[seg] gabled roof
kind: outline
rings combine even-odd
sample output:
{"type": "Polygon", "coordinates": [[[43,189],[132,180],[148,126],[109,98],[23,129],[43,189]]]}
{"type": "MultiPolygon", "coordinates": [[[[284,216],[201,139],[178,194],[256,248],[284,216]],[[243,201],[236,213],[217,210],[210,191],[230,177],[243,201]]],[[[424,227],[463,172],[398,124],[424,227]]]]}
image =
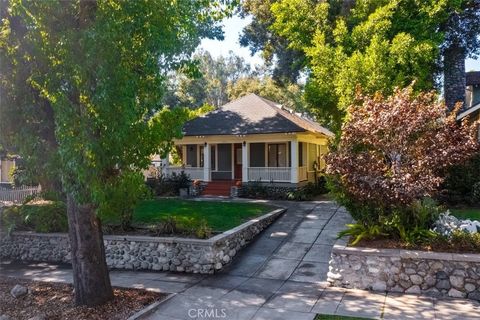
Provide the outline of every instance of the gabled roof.
{"type": "Polygon", "coordinates": [[[480,85],[480,71],[471,71],[466,73],[466,84],[467,86],[472,85],[480,85]]]}
{"type": "Polygon", "coordinates": [[[315,122],[283,109],[280,104],[274,102],[256,95],[257,94],[250,94],[230,102],[211,112],[187,122],[184,126],[184,136],[191,136],[222,135],[236,135],[259,134],[273,133],[304,132],[308,131],[323,134],[329,136],[334,136],[332,132],[315,122]]]}

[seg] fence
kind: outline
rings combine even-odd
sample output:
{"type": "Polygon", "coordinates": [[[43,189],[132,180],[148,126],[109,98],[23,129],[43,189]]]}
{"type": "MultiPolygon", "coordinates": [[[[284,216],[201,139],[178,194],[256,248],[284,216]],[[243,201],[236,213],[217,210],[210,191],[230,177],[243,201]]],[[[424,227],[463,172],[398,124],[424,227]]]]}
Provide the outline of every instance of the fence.
{"type": "Polygon", "coordinates": [[[0,201],[11,202],[21,202],[27,197],[31,195],[34,195],[40,192],[40,186],[28,186],[14,187],[16,188],[10,187],[6,187],[0,186],[0,201]]]}

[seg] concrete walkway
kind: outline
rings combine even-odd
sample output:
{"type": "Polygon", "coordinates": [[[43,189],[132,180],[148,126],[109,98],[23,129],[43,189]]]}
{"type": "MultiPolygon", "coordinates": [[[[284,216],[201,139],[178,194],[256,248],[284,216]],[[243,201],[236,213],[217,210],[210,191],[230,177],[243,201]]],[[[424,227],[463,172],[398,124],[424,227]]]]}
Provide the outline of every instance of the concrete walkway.
{"type": "MultiPolygon", "coordinates": [[[[351,219],[348,213],[333,202],[326,201],[282,203],[290,209],[236,257],[230,267],[221,273],[210,276],[172,273],[136,272],[114,271],[110,273],[113,285],[118,286],[141,288],[163,292],[178,293],[173,298],[164,303],[148,318],[152,320],[211,319],[217,318],[238,320],[259,319],[312,320],[317,313],[384,319],[480,319],[480,304],[470,300],[437,299],[421,296],[378,293],[329,287],[326,281],[330,252],[337,234],[351,219]]],[[[72,278],[70,268],[41,264],[27,266],[11,265],[2,265],[2,274],[19,277],[27,277],[34,280],[70,282],[72,278]]]]}

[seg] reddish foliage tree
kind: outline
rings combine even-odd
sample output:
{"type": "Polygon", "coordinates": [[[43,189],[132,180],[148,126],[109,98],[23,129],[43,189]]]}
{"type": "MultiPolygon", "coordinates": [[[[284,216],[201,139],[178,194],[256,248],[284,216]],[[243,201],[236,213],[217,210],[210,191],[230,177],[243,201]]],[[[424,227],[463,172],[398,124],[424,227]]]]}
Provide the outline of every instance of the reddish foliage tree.
{"type": "Polygon", "coordinates": [[[344,125],[338,148],[330,153],[327,158],[327,172],[338,177],[346,193],[356,201],[387,207],[408,205],[417,199],[435,195],[443,178],[443,170],[449,166],[463,162],[479,150],[475,135],[478,124],[470,125],[465,121],[459,123],[456,119],[456,112],[448,113],[444,103],[438,101],[434,92],[424,93],[415,96],[410,87],[401,90],[397,89],[393,95],[387,98],[377,95],[370,97],[359,94],[358,103],[348,108],[348,119],[344,125]]]}

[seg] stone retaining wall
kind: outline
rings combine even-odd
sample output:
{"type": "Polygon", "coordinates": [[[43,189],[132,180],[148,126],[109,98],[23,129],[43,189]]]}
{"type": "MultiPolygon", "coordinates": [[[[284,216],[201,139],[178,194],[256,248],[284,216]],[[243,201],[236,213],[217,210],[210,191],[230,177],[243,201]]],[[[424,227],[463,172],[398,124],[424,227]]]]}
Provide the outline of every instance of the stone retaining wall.
{"type": "Polygon", "coordinates": [[[341,287],[418,294],[424,294],[436,297],[445,296],[467,298],[480,301],[480,254],[465,254],[430,252],[395,249],[382,249],[347,247],[343,241],[338,241],[332,250],[328,276],[328,280],[332,285],[341,287]]]}
{"type": "MultiPolygon", "coordinates": [[[[104,236],[107,265],[113,269],[158,270],[197,273],[213,273],[229,263],[239,250],[283,213],[286,209],[277,209],[267,214],[247,222],[235,228],[206,240],[168,237],[120,236],[104,236]]],[[[62,263],[71,263],[68,234],[47,234],[27,232],[15,232],[10,235],[2,236],[0,247],[0,259],[14,259],[28,261],[36,261],[62,263]]]]}

